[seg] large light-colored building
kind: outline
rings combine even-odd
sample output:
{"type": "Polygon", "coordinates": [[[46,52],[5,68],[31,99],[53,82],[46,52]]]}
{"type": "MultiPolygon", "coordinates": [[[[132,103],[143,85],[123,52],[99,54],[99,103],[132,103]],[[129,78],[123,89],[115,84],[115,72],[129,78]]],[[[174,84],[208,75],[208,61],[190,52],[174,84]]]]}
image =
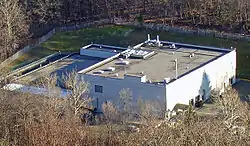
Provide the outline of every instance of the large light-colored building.
{"type": "Polygon", "coordinates": [[[172,110],[177,103],[184,104],[188,104],[191,99],[195,101],[198,97],[206,101],[209,97],[211,90],[216,89],[222,92],[226,86],[236,83],[236,49],[226,49],[186,44],[170,42],[160,41],[158,36],[156,40],[151,40],[149,36],[147,41],[132,47],[124,48],[104,45],[92,44],[81,48],[80,54],[73,54],[68,57],[47,65],[34,71],[30,72],[19,78],[19,81],[31,82],[39,78],[44,72],[57,73],[60,77],[66,72],[76,69],[80,77],[91,84],[89,94],[94,99],[93,102],[100,111],[102,103],[109,101],[115,103],[119,102],[120,92],[124,89],[128,89],[132,92],[133,103],[137,103],[139,98],[150,101],[156,101],[161,104],[164,110],[172,110]]]}
{"type": "Polygon", "coordinates": [[[133,101],[135,104],[140,97],[144,100],[157,101],[165,106],[165,110],[172,110],[177,103],[184,104],[188,104],[191,99],[197,99],[198,96],[203,100],[207,100],[212,89],[216,89],[222,92],[226,86],[236,83],[236,50],[193,45],[161,41],[157,40],[148,40],[134,47],[126,49],[122,48],[110,49],[106,46],[100,45],[98,49],[90,45],[81,49],[81,55],[88,56],[92,56],[105,59],[96,64],[79,71],[79,75],[85,80],[90,83],[90,96],[96,100],[99,110],[102,103],[106,101],[110,101],[116,103],[119,99],[119,94],[122,89],[129,89],[132,93],[133,101]]]}

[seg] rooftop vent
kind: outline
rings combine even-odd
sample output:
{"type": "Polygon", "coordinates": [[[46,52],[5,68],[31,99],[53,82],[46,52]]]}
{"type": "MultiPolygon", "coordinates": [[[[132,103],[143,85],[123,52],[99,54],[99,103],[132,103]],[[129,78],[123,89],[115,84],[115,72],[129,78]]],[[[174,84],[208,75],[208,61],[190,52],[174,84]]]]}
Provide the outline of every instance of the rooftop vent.
{"type": "Polygon", "coordinates": [[[159,35],[157,35],[157,39],[156,42],[159,47],[163,46],[163,44],[161,44],[160,40],[159,35]]]}
{"type": "Polygon", "coordinates": [[[129,47],[128,48],[130,49],[128,49],[121,54],[122,55],[126,58],[130,57],[135,51],[136,50],[134,50],[129,47]]]}
{"type": "Polygon", "coordinates": [[[124,61],[120,61],[115,64],[122,65],[128,65],[129,63],[129,61],[128,61],[122,60],[124,61]]]}
{"type": "Polygon", "coordinates": [[[153,51],[138,50],[132,49],[128,49],[121,54],[121,55],[126,58],[131,57],[129,56],[143,59],[147,58],[147,57],[152,55],[156,53],[153,51]]]}
{"type": "Polygon", "coordinates": [[[175,44],[174,44],[170,45],[171,50],[172,49],[175,49],[176,48],[175,44]]]}
{"type": "Polygon", "coordinates": [[[194,53],[190,53],[189,58],[192,58],[196,55],[194,53]]]}
{"type": "Polygon", "coordinates": [[[150,35],[149,33],[148,35],[148,41],[150,41],[151,40],[150,35]]]}
{"type": "Polygon", "coordinates": [[[165,80],[163,81],[165,84],[169,83],[171,79],[168,77],[163,79],[165,80]]]}
{"type": "Polygon", "coordinates": [[[152,43],[148,43],[149,46],[152,46],[154,44],[152,43]]]}
{"type": "Polygon", "coordinates": [[[113,75],[116,77],[118,77],[120,75],[117,73],[113,75]]]}
{"type": "Polygon", "coordinates": [[[99,71],[94,72],[94,74],[103,74],[105,72],[103,70],[99,70],[99,71]]]}
{"type": "Polygon", "coordinates": [[[112,72],[116,70],[115,69],[114,67],[109,67],[106,69],[104,69],[104,71],[108,71],[112,72]]]}
{"type": "Polygon", "coordinates": [[[157,43],[160,43],[159,35],[157,35],[157,43]]]}

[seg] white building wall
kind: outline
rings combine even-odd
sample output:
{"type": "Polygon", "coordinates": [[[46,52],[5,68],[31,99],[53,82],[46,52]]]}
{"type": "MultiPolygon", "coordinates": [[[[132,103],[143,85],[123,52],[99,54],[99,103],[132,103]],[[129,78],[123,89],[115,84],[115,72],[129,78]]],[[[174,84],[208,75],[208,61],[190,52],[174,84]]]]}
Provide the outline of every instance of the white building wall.
{"type": "Polygon", "coordinates": [[[208,98],[210,93],[211,89],[217,89],[224,90],[223,87],[225,85],[229,85],[229,79],[233,77],[233,83],[235,82],[236,70],[236,52],[235,50],[231,52],[230,52],[198,69],[193,71],[186,75],[168,84],[166,88],[167,105],[167,109],[168,109],[172,110],[174,106],[178,103],[185,104],[189,104],[189,100],[199,95],[202,95],[204,90],[205,90],[206,98],[208,98]],[[206,74],[208,79],[204,78],[204,73],[206,74]]]}
{"type": "Polygon", "coordinates": [[[229,85],[229,79],[233,77],[233,83],[235,82],[236,70],[236,51],[232,51],[212,61],[200,68],[193,71],[170,83],[166,85],[162,85],[147,83],[139,82],[142,80],[133,79],[133,77],[126,77],[123,79],[112,78],[108,77],[104,77],[96,75],[80,74],[84,79],[86,81],[90,83],[90,95],[94,100],[93,104],[96,105],[96,100],[98,97],[98,108],[101,109],[101,104],[106,101],[110,101],[116,105],[119,101],[119,93],[122,89],[126,89],[128,88],[132,91],[133,101],[136,105],[138,98],[142,98],[144,100],[157,100],[168,109],[172,110],[174,106],[178,103],[185,104],[189,104],[190,99],[192,99],[199,95],[202,95],[205,90],[206,98],[208,98],[212,89],[221,89],[223,92],[223,87],[229,85]],[[103,93],[99,93],[95,92],[95,85],[103,86],[103,93]]]}
{"type": "Polygon", "coordinates": [[[98,109],[101,109],[101,104],[106,101],[110,101],[115,104],[119,102],[119,98],[120,98],[119,92],[123,89],[125,89],[129,88],[132,92],[133,104],[137,104],[138,99],[140,98],[144,100],[150,100],[159,101],[162,105],[165,110],[166,104],[165,106],[166,93],[166,89],[165,85],[152,84],[148,83],[144,83],[137,80],[133,80],[132,78],[119,79],[106,77],[96,76],[92,75],[82,74],[83,79],[89,83],[90,83],[90,93],[89,91],[90,96],[94,98],[94,103],[93,103],[95,106],[96,98],[98,98],[98,109]],[[99,93],[95,92],[95,85],[99,85],[103,87],[103,93],[99,93]]]}

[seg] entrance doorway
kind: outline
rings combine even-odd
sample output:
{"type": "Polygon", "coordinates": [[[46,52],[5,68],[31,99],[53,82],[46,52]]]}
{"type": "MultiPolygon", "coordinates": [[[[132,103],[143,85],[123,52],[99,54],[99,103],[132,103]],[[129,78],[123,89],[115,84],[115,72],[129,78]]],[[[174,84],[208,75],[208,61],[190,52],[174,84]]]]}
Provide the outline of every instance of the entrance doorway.
{"type": "Polygon", "coordinates": [[[204,89],[203,88],[201,96],[203,101],[206,100],[206,90],[204,89]]]}

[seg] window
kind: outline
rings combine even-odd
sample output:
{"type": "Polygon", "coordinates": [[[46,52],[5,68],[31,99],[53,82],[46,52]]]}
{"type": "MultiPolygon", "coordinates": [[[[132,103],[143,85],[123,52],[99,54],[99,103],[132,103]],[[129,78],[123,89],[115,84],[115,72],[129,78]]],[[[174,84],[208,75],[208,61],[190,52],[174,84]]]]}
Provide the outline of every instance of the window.
{"type": "Polygon", "coordinates": [[[103,93],[103,86],[97,85],[95,85],[95,92],[99,93],[103,93]]]}

